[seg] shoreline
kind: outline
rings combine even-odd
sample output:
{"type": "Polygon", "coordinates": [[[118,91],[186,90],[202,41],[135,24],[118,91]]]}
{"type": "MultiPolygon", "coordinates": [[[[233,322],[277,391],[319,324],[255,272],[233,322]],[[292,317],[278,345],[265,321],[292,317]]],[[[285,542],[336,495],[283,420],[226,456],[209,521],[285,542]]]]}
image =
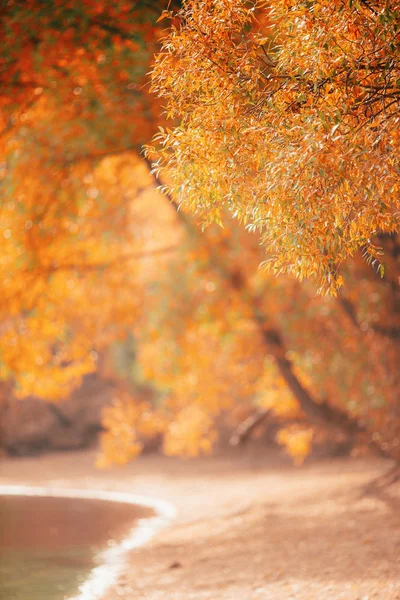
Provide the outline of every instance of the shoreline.
{"type": "Polygon", "coordinates": [[[346,459],[312,462],[298,469],[258,447],[245,452],[187,461],[157,456],[145,456],[123,467],[100,471],[94,467],[95,455],[93,451],[42,456],[38,458],[3,460],[0,464],[0,484],[54,487],[61,489],[101,490],[162,498],[177,507],[178,516],[171,527],[165,527],[138,549],[128,549],[126,565],[102,600],[235,600],[360,600],[397,600],[400,596],[400,491],[398,486],[391,488],[381,497],[360,496],[361,487],[390,468],[390,462],[378,458],[346,459]]]}
{"type": "Polygon", "coordinates": [[[114,503],[124,503],[149,509],[155,512],[153,516],[139,518],[133,528],[129,530],[120,542],[111,548],[104,548],[96,553],[99,565],[91,570],[87,578],[74,595],[69,597],[68,600],[101,600],[118,580],[119,576],[123,573],[128,563],[128,553],[134,549],[144,545],[163,528],[168,526],[176,517],[176,508],[171,504],[161,499],[122,492],[116,492],[100,490],[78,489],[14,485],[0,485],[0,496],[10,496],[66,498],[89,500],[97,500],[114,503]]]}

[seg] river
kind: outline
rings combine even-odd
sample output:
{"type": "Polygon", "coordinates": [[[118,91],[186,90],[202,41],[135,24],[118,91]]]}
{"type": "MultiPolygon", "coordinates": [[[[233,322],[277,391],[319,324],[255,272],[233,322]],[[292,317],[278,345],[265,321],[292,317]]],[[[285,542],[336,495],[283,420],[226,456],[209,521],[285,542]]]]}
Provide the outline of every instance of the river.
{"type": "MultiPolygon", "coordinates": [[[[66,497],[52,497],[8,495],[0,497],[0,600],[64,600],[76,595],[80,587],[99,564],[105,560],[106,552],[119,544],[140,519],[151,517],[154,513],[151,509],[127,503],[101,500],[66,497]]],[[[120,553],[115,553],[115,560],[121,560],[120,553]]]]}

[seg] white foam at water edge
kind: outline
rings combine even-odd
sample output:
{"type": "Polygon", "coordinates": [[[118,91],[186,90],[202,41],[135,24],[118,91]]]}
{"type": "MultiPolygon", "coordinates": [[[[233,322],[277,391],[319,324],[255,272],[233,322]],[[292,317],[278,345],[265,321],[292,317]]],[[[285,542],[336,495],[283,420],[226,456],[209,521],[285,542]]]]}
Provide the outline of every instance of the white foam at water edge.
{"type": "Polygon", "coordinates": [[[156,516],[137,520],[135,526],[128,533],[121,542],[99,552],[96,556],[96,560],[101,564],[93,569],[84,583],[80,586],[78,594],[67,600],[97,600],[103,597],[107,589],[117,581],[119,575],[123,572],[127,562],[127,551],[141,546],[152,538],[156,532],[170,523],[176,516],[176,508],[168,502],[160,499],[121,492],[79,489],[69,489],[46,487],[35,487],[19,485],[0,485],[0,495],[16,495],[50,497],[77,498],[92,500],[100,500],[138,505],[155,510],[156,516]]]}

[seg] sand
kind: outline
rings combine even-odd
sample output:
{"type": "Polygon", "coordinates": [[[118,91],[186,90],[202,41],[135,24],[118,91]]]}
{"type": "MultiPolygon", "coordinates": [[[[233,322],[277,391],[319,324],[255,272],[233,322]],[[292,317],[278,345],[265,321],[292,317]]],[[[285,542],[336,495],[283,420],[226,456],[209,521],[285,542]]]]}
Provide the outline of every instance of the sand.
{"type": "Polygon", "coordinates": [[[372,495],[362,495],[362,486],[391,467],[389,462],[378,459],[340,459],[311,463],[299,469],[259,448],[250,448],[245,453],[235,452],[224,456],[187,461],[156,456],[146,456],[126,466],[103,471],[94,468],[95,453],[91,451],[49,455],[35,458],[5,459],[0,461],[0,484],[18,484],[90,489],[114,490],[159,497],[173,503],[178,511],[178,518],[146,545],[130,553],[128,566],[114,587],[107,592],[103,600],[204,600],[391,600],[400,599],[400,486],[372,495]]]}

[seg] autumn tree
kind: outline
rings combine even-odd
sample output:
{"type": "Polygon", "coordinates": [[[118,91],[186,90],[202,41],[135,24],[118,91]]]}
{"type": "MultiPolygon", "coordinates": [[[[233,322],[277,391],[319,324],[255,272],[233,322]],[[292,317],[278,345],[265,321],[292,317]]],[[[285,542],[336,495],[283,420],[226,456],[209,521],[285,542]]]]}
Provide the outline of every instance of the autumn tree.
{"type": "Polygon", "coordinates": [[[0,377],[15,382],[17,393],[22,396],[32,393],[51,399],[67,395],[80,381],[83,374],[96,368],[98,352],[113,340],[124,334],[135,318],[135,308],[139,300],[136,292],[146,251],[140,231],[140,221],[132,204],[143,191],[139,152],[142,144],[154,133],[158,103],[144,86],[146,73],[160,34],[156,21],[163,6],[145,0],[109,2],[30,2],[7,1],[1,9],[0,92],[0,176],[2,196],[0,218],[1,259],[0,264],[1,286],[0,377]]]}
{"type": "Polygon", "coordinates": [[[102,439],[105,461],[125,462],[140,452],[145,437],[160,436],[167,454],[209,452],[217,439],[220,416],[228,414],[232,425],[242,409],[274,412],[283,428],[279,438],[300,461],[319,426],[344,430],[348,436],[360,425],[394,453],[397,431],[388,434],[396,407],[399,314],[396,308],[397,245],[390,233],[397,225],[395,208],[396,104],[389,104],[390,93],[396,98],[396,63],[383,68],[377,59],[388,50],[392,11],[371,5],[329,7],[328,3],[255,5],[238,2],[187,2],[174,21],[155,64],[153,84],[162,97],[150,96],[146,78],[153,52],[158,49],[168,1],[67,2],[9,2],[2,8],[0,64],[1,239],[0,378],[14,383],[17,396],[36,394],[51,400],[67,395],[96,364],[98,356],[117,341],[123,349],[127,332],[135,348],[133,367],[140,370],[143,383],[156,389],[156,403],[134,394],[125,379],[104,417],[105,434],[102,439]],[[262,242],[268,242],[267,258],[276,270],[304,276],[314,272],[323,286],[334,291],[341,284],[335,268],[360,246],[372,256],[380,252],[368,240],[378,229],[391,262],[381,283],[358,259],[344,266],[348,284],[341,298],[316,298],[314,286],[285,276],[277,278],[258,265],[266,258],[262,242]],[[160,180],[139,152],[161,124],[160,180]],[[368,102],[355,102],[357,68],[361,73],[358,87],[370,89],[368,102]],[[374,36],[385,45],[368,64],[374,36]],[[161,113],[164,102],[176,128],[168,130],[161,113]],[[330,40],[317,59],[315,44],[326,36],[330,40]],[[170,182],[171,198],[158,193],[156,186],[170,182]],[[227,226],[201,230],[202,223],[225,221],[227,226]],[[372,93],[380,78],[387,78],[380,92],[372,93]],[[200,214],[194,219],[184,209],[194,208],[200,214]],[[318,28],[319,36],[300,37],[318,28]],[[340,64],[339,43],[346,59],[340,64]],[[332,78],[319,86],[320,77],[332,78]],[[328,27],[337,18],[338,27],[328,27]]]}
{"type": "Polygon", "coordinates": [[[108,431],[103,438],[105,452],[110,460],[127,461],[141,436],[155,433],[149,427],[152,418],[164,440],[164,449],[167,453],[193,455],[199,452],[210,452],[217,439],[222,415],[231,428],[247,411],[279,421],[278,440],[287,447],[296,460],[302,460],[309,450],[312,440],[334,439],[344,447],[351,447],[358,431],[380,451],[392,456],[398,454],[398,391],[400,383],[397,373],[398,347],[384,331],[385,320],[391,313],[390,303],[386,305],[387,290],[362,262],[352,266],[347,294],[359,322],[355,323],[337,299],[317,297],[313,286],[285,277],[277,278],[258,267],[262,252],[257,235],[249,233],[232,221],[223,229],[211,227],[202,233],[199,224],[178,210],[175,217],[185,233],[185,242],[173,256],[170,268],[159,269],[157,286],[147,289],[144,314],[136,327],[136,357],[146,381],[155,386],[159,394],[156,407],[138,406],[125,395],[107,414],[108,431]]]}
{"type": "Polygon", "coordinates": [[[265,264],[276,273],[287,272],[300,278],[314,276],[323,291],[335,293],[344,282],[338,270],[345,259],[360,250],[382,273],[380,244],[373,238],[379,233],[390,234],[398,230],[399,191],[398,180],[399,144],[399,4],[397,0],[368,2],[281,0],[246,2],[239,0],[188,0],[183,7],[173,18],[170,30],[156,59],[152,77],[154,90],[165,102],[168,115],[178,124],[170,129],[162,129],[157,137],[157,169],[171,182],[169,188],[182,206],[190,208],[202,216],[204,222],[220,221],[225,208],[249,228],[260,230],[267,253],[265,264]]]}
{"type": "MultiPolygon", "coordinates": [[[[379,261],[381,251],[373,236],[380,232],[393,233],[398,227],[398,193],[396,164],[398,131],[392,127],[398,121],[397,64],[397,6],[346,5],[289,3],[193,2],[187,3],[173,18],[171,30],[156,61],[153,76],[153,89],[167,101],[167,115],[180,124],[173,129],[160,129],[155,171],[181,208],[192,208],[206,224],[215,221],[221,224],[227,213],[239,218],[251,230],[259,230],[267,247],[267,261],[275,272],[288,272],[301,278],[315,274],[322,287],[335,295],[343,280],[337,268],[360,248],[382,276],[384,270],[379,261]]],[[[398,378],[393,375],[398,360],[396,299],[385,282],[378,292],[358,261],[346,271],[364,275],[358,285],[336,302],[315,303],[311,289],[296,288],[286,279],[277,294],[271,292],[276,286],[268,279],[267,287],[255,288],[248,261],[242,270],[232,258],[230,246],[215,240],[209,245],[206,235],[198,253],[208,256],[208,268],[217,273],[220,285],[236,300],[252,326],[252,340],[261,345],[250,352],[260,360],[267,355],[276,374],[310,420],[335,423],[350,430],[364,427],[394,453],[398,443],[397,424],[391,434],[381,436],[389,423],[397,423],[398,378]],[[363,288],[372,299],[360,308],[358,301],[363,288]],[[321,349],[321,331],[327,344],[321,349]],[[282,298],[292,298],[289,308],[282,298]]],[[[218,381],[217,360],[206,356],[203,348],[213,349],[212,334],[202,346],[203,326],[193,334],[193,308],[175,335],[179,378],[187,395],[177,404],[187,415],[190,392],[209,403],[211,391],[201,393],[203,385],[218,381]],[[199,354],[190,368],[195,342],[199,340],[199,354]],[[206,363],[203,374],[198,374],[202,361],[206,363]]],[[[212,428],[207,416],[220,410],[219,400],[236,396],[228,385],[227,392],[220,390],[205,413],[202,432],[212,428]]],[[[171,347],[163,350],[158,380],[174,380],[171,347]]],[[[215,317],[219,325],[231,311],[225,303],[215,317]]],[[[182,447],[185,428],[177,426],[177,447],[182,447]]],[[[268,381],[266,388],[271,390],[271,377],[264,379],[262,366],[254,379],[268,381]]],[[[398,267],[392,264],[390,276],[396,282],[398,267]]],[[[152,354],[150,377],[157,364],[152,354]]],[[[233,372],[240,373],[239,364],[232,362],[233,372]]],[[[187,315],[181,303],[176,314],[187,315]]],[[[180,298],[175,289],[172,305],[180,298]]],[[[169,306],[168,321],[174,323],[169,306]]],[[[270,404],[279,408],[279,400],[270,404]]],[[[239,250],[246,257],[244,245],[239,250]]]]}

